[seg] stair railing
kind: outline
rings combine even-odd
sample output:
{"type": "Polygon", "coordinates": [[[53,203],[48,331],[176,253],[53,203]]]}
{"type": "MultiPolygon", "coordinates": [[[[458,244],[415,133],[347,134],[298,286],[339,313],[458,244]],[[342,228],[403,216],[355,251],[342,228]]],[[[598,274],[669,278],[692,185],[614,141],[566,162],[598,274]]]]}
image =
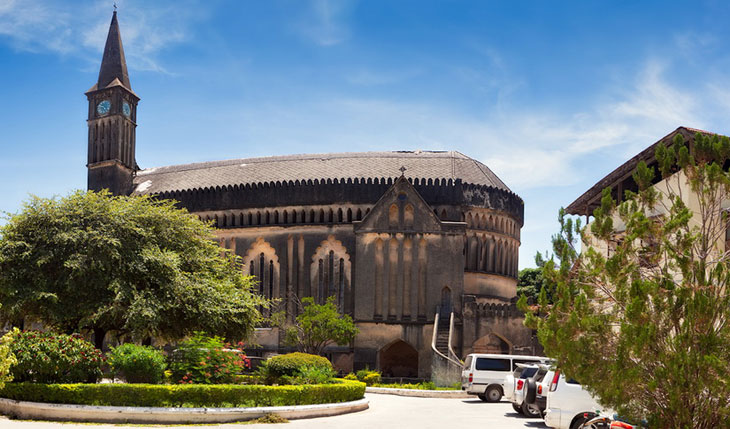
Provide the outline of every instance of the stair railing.
{"type": "MultiPolygon", "coordinates": [[[[438,331],[438,326],[440,313],[437,311],[435,318],[431,346],[434,352],[449,362],[450,362],[462,368],[463,364],[459,362],[458,357],[457,360],[445,355],[438,350],[436,346],[437,335],[438,331]]],[[[451,342],[453,327],[453,311],[451,314],[451,321],[449,333],[449,342],[448,346],[449,350],[449,354],[453,353],[450,342],[451,342]]]]}
{"type": "Polygon", "coordinates": [[[450,320],[448,340],[448,351],[451,358],[459,363],[459,366],[463,367],[464,363],[459,358],[454,351],[452,345],[452,337],[454,330],[454,314],[453,310],[450,314],[450,320]]]}

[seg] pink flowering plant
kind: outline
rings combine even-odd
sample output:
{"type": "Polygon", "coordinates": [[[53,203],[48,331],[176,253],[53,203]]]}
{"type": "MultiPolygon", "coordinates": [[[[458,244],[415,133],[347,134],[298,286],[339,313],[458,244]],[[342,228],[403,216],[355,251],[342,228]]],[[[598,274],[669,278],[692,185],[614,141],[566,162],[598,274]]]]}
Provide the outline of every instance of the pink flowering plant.
{"type": "Polygon", "coordinates": [[[177,383],[186,384],[213,384],[232,383],[236,375],[240,373],[245,369],[250,367],[250,361],[242,350],[243,345],[240,341],[235,347],[224,341],[223,337],[213,336],[208,336],[203,332],[196,331],[189,339],[180,344],[178,348],[173,352],[171,362],[169,367],[172,372],[172,380],[177,383]]]}
{"type": "Polygon", "coordinates": [[[24,331],[19,333],[11,345],[12,351],[18,362],[10,368],[15,382],[62,383],[71,383],[96,382],[102,375],[101,367],[104,360],[103,354],[90,343],[77,334],[69,335],[37,331],[24,331]]]}

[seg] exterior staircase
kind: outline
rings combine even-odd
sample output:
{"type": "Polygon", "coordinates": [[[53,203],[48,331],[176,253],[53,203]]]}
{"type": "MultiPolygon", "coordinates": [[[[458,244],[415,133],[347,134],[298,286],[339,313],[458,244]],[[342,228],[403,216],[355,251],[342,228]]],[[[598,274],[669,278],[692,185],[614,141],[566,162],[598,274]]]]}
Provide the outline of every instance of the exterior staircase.
{"type": "Polygon", "coordinates": [[[450,343],[452,339],[454,321],[453,320],[453,311],[442,315],[437,312],[434,322],[434,327],[432,341],[433,356],[432,359],[432,381],[438,386],[449,386],[459,381],[463,364],[453,350],[450,343]]]}
{"type": "Polygon", "coordinates": [[[446,356],[450,356],[449,345],[450,321],[449,317],[450,313],[445,315],[440,315],[437,326],[436,343],[435,342],[436,350],[446,356]]]}

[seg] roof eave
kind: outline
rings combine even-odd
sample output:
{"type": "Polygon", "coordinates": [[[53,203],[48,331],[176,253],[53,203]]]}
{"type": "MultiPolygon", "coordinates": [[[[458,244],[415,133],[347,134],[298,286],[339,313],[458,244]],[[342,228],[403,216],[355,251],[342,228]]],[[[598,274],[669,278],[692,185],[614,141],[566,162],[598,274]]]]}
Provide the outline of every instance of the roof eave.
{"type": "Polygon", "coordinates": [[[629,174],[633,172],[640,161],[651,162],[654,158],[657,145],[661,144],[670,145],[677,134],[681,134],[686,138],[691,140],[696,133],[708,134],[709,135],[716,134],[707,131],[681,126],[680,126],[627,161],[600,180],[569,205],[565,209],[568,214],[575,215],[583,215],[588,216],[592,215],[591,205],[601,194],[604,188],[614,185],[617,181],[622,180],[629,174]]]}

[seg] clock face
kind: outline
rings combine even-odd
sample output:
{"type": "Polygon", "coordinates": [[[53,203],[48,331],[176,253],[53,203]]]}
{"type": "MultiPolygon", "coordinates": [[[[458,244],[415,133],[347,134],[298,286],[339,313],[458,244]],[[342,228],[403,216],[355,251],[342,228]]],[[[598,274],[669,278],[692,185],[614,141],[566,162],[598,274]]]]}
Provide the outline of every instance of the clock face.
{"type": "Polygon", "coordinates": [[[111,105],[110,101],[108,100],[103,100],[98,104],[96,109],[98,114],[101,115],[105,115],[110,111],[111,105]]]}
{"type": "Polygon", "coordinates": [[[123,105],[122,103],[122,113],[124,113],[124,116],[129,117],[132,113],[132,108],[128,106],[130,104],[125,101],[123,105]]]}

